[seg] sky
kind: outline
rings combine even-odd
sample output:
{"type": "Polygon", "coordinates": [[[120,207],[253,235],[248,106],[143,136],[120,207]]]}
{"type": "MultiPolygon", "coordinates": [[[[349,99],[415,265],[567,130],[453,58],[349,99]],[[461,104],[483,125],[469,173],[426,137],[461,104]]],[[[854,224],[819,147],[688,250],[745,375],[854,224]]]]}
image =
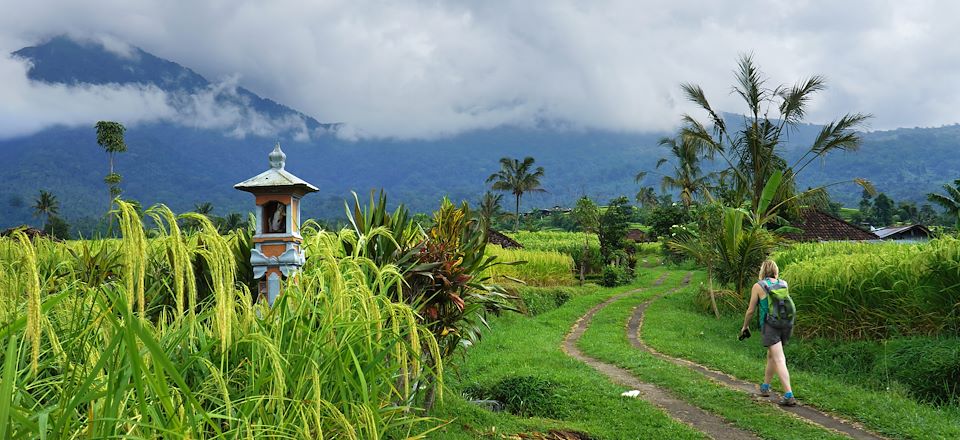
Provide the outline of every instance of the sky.
{"type": "MultiPolygon", "coordinates": [[[[111,117],[134,123],[159,119],[196,120],[200,110],[185,118],[159,89],[143,87],[67,87],[33,83],[26,78],[27,64],[6,54],[62,33],[99,42],[122,54],[130,44],[188,67],[212,80],[236,83],[323,121],[345,123],[344,135],[360,138],[433,138],[504,125],[556,124],[567,127],[639,132],[676,129],[681,114],[695,111],[680,94],[680,83],[700,83],[715,108],[737,113],[745,108],[730,92],[738,55],[751,52],[771,84],[791,84],[817,73],[827,78],[829,87],[810,103],[808,121],[825,123],[849,112],[872,113],[871,130],[960,123],[960,2],[946,1],[566,1],[321,1],[260,0],[149,1],[107,0],[88,1],[0,0],[0,103],[0,138],[27,134],[57,124],[74,125],[111,117]]],[[[225,117],[213,111],[211,124],[225,117]]]]}

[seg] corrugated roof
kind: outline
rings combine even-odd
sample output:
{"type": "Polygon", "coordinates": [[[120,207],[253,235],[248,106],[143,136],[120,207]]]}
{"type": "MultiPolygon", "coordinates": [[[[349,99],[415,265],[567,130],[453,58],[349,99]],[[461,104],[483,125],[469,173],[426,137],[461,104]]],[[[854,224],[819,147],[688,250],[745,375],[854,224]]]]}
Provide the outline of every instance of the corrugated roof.
{"type": "Polygon", "coordinates": [[[234,188],[245,191],[252,192],[255,190],[270,187],[293,187],[301,190],[306,193],[318,191],[318,188],[292,174],[284,169],[286,155],[281,151],[279,141],[272,152],[268,155],[271,167],[270,169],[256,176],[234,185],[234,188]]]}
{"type": "Polygon", "coordinates": [[[913,224],[905,226],[897,226],[881,228],[872,232],[879,238],[884,239],[897,234],[908,231],[915,228],[919,230],[924,234],[929,236],[929,230],[922,225],[916,224],[913,224]]]}

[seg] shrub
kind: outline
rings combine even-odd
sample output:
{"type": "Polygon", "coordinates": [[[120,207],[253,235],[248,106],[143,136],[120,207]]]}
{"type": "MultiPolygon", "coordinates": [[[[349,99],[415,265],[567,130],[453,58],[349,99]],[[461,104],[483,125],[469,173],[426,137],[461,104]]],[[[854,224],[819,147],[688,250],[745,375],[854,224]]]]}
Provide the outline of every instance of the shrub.
{"type": "Polygon", "coordinates": [[[603,271],[601,277],[601,286],[610,287],[622,285],[630,283],[635,278],[629,269],[624,267],[611,264],[606,266],[603,271]]]}
{"type": "Polygon", "coordinates": [[[529,287],[525,286],[518,289],[517,295],[522,303],[522,309],[527,315],[534,316],[557,308],[561,306],[571,299],[575,291],[573,288],[559,287],[529,287]]]}
{"type": "Polygon", "coordinates": [[[558,395],[559,384],[554,381],[534,376],[510,376],[502,379],[488,388],[473,385],[466,390],[467,394],[473,397],[496,400],[504,404],[506,410],[514,415],[529,417],[562,418],[566,412],[563,399],[558,395]]]}

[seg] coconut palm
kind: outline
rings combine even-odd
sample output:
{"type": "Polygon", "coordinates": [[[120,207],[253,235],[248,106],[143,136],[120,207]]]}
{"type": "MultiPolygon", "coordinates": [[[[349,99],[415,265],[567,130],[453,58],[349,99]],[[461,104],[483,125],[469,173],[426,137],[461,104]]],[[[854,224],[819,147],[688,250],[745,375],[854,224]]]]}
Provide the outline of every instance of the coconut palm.
{"type": "Polygon", "coordinates": [[[205,216],[209,218],[214,208],[211,202],[202,202],[204,203],[195,204],[194,212],[205,216]]]}
{"type": "Polygon", "coordinates": [[[59,210],[59,203],[55,195],[45,190],[41,190],[39,196],[35,201],[33,207],[34,213],[34,217],[46,216],[46,223],[49,223],[50,217],[58,214],[59,210]]]}
{"type": "Polygon", "coordinates": [[[702,149],[702,144],[690,137],[680,136],[674,138],[662,138],[658,144],[669,148],[672,158],[662,158],[656,163],[656,168],[673,161],[673,175],[663,175],[662,180],[662,187],[664,191],[668,189],[675,189],[679,190],[682,203],[689,208],[695,199],[706,195],[708,184],[712,176],[703,174],[700,164],[702,149]]]}
{"type": "Polygon", "coordinates": [[[659,199],[653,187],[645,186],[641,187],[635,197],[638,203],[641,206],[645,208],[648,207],[653,207],[659,204],[659,199]]]}
{"type": "MultiPolygon", "coordinates": [[[[702,88],[694,84],[685,84],[681,86],[688,100],[707,112],[710,120],[706,124],[689,115],[684,115],[681,136],[690,138],[707,155],[717,154],[724,159],[735,177],[734,185],[740,200],[750,200],[752,211],[758,208],[763,187],[775,170],[783,171],[784,179],[776,200],[788,200],[794,192],[795,176],[816,159],[835,151],[855,151],[861,146],[861,138],[857,131],[871,116],[859,113],[847,114],[835,121],[826,124],[804,154],[792,166],[787,163],[778,150],[781,139],[803,122],[809,102],[817,92],[825,89],[825,78],[816,74],[791,86],[779,85],[770,89],[766,79],[749,54],[740,57],[733,90],[747,104],[747,113],[742,117],[743,125],[739,128],[728,127],[726,119],[710,105],[702,88]]],[[[867,183],[861,179],[855,179],[858,184],[867,183]]]]}
{"type": "Polygon", "coordinates": [[[956,218],[956,229],[960,232],[960,178],[953,181],[953,186],[944,183],[943,188],[946,194],[930,193],[927,194],[927,199],[932,202],[937,204],[944,208],[949,216],[956,218]]]}
{"type": "Polygon", "coordinates": [[[479,204],[479,209],[478,213],[482,224],[485,228],[490,228],[496,218],[500,216],[502,209],[500,203],[503,196],[502,194],[495,194],[489,191],[487,191],[482,198],[479,204]]]}
{"type": "Polygon", "coordinates": [[[121,181],[121,176],[114,172],[114,157],[116,153],[121,153],[127,151],[127,147],[124,138],[125,127],[120,123],[109,121],[98,121],[95,125],[97,136],[97,143],[108,153],[109,159],[109,172],[104,181],[109,187],[111,200],[120,195],[120,190],[119,185],[121,181]]]}
{"type": "Polygon", "coordinates": [[[487,179],[487,183],[493,183],[492,190],[511,192],[515,197],[516,202],[515,209],[515,225],[514,232],[518,231],[520,218],[519,209],[520,201],[523,194],[529,192],[546,192],[541,186],[540,180],[544,174],[543,166],[533,169],[535,158],[527,156],[522,161],[506,157],[500,158],[501,170],[490,175],[487,179]]]}

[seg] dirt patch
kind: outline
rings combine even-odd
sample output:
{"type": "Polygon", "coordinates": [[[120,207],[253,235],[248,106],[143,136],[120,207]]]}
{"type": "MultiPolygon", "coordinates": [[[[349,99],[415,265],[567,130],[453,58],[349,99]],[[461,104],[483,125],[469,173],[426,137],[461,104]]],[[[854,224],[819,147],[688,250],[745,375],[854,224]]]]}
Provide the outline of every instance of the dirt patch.
{"type": "MultiPolygon", "coordinates": [[[[769,398],[760,397],[756,385],[750,382],[744,381],[722,372],[716,371],[688,360],[669,356],[656,351],[644,343],[640,337],[642,329],[645,312],[650,304],[660,298],[677,290],[675,289],[650,299],[639,306],[635,309],[627,325],[627,332],[628,338],[634,347],[645,351],[659,358],[697,372],[723,385],[751,394],[755,394],[758,399],[765,399],[775,406],[781,397],[773,391],[769,398]]],[[[842,419],[809,406],[801,405],[793,407],[782,407],[777,404],[777,407],[802,419],[823,427],[849,436],[855,439],[878,440],[885,438],[864,429],[860,424],[842,419]]]]}
{"type": "MultiPolygon", "coordinates": [[[[707,434],[715,439],[758,439],[756,435],[731,425],[718,416],[677,398],[664,389],[641,381],[627,370],[587,356],[576,347],[577,342],[585,332],[595,314],[612,303],[627,296],[635,294],[646,289],[638,289],[614,296],[592,308],[576,322],[564,342],[563,349],[570,356],[589,365],[609,378],[614,382],[627,388],[640,391],[639,397],[662,409],[675,419],[707,434]]],[[[653,287],[662,284],[666,275],[653,282],[653,287]]],[[[687,274],[680,286],[688,284],[691,274],[687,274]]]]}

